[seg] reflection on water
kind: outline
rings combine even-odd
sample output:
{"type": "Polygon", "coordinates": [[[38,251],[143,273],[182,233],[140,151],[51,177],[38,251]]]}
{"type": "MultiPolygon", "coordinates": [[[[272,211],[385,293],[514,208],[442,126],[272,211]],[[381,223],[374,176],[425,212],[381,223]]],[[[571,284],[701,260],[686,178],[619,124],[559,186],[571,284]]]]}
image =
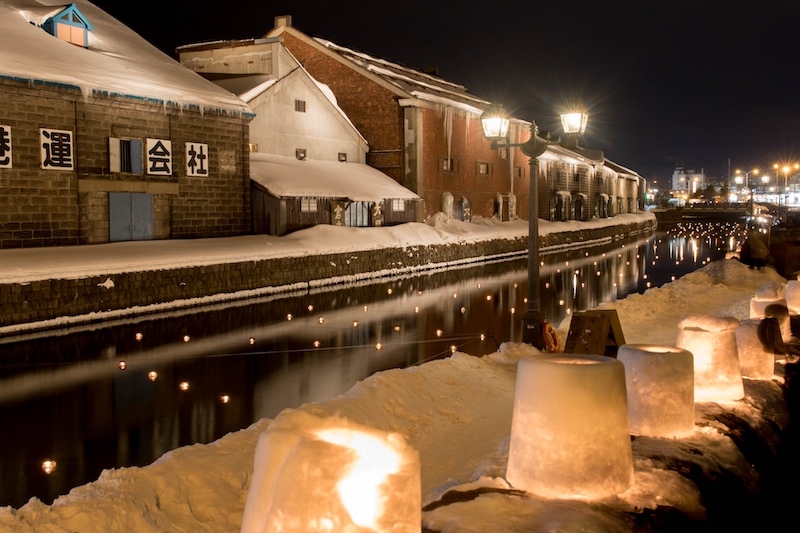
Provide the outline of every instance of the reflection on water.
{"type": "MultiPolygon", "coordinates": [[[[496,351],[501,342],[521,340],[519,320],[526,307],[527,282],[526,259],[470,268],[281,296],[128,321],[0,340],[0,414],[5,438],[0,445],[0,505],[22,506],[33,495],[48,503],[73,487],[96,479],[103,468],[149,464],[167,451],[186,444],[210,442],[264,417],[273,418],[284,408],[331,399],[377,371],[410,366],[459,351],[479,356],[496,351]],[[56,461],[55,471],[46,475],[42,465],[45,460],[56,461]]],[[[722,257],[736,244],[730,240],[733,229],[722,235],[661,234],[642,242],[542,256],[541,280],[542,312],[556,325],[573,313],[662,283],[722,257]]]]}

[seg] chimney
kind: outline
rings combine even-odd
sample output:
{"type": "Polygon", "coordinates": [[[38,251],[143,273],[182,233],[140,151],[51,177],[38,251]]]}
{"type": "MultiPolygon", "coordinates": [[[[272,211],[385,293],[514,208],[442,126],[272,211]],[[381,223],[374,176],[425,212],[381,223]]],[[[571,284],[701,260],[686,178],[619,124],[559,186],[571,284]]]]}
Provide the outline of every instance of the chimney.
{"type": "Polygon", "coordinates": [[[289,15],[279,16],[275,17],[275,28],[286,27],[292,27],[292,17],[289,15]]]}

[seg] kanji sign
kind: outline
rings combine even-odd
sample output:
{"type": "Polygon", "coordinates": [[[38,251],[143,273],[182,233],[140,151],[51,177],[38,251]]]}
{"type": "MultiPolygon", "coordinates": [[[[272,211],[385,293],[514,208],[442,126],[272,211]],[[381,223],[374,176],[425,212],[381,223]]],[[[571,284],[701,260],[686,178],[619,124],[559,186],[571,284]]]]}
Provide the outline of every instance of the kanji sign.
{"type": "Polygon", "coordinates": [[[208,145],[206,144],[193,142],[187,142],[185,145],[186,169],[186,174],[189,176],[208,176],[208,145]]]}
{"type": "Polygon", "coordinates": [[[12,151],[11,128],[9,125],[4,125],[0,124],[0,168],[12,168],[12,151]]]}
{"type": "Polygon", "coordinates": [[[172,149],[170,140],[146,138],[147,175],[172,175],[172,149]]]}
{"type": "Polygon", "coordinates": [[[40,147],[41,169],[64,170],[74,170],[73,149],[73,131],[59,130],[44,128],[40,128],[40,147]]]}

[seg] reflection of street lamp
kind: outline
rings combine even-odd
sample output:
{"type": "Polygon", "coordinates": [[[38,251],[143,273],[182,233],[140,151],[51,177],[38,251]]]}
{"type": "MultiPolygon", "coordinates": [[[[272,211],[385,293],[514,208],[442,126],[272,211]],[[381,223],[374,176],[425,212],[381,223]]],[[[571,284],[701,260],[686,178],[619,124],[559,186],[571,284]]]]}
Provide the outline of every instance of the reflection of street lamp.
{"type": "Polygon", "coordinates": [[[485,109],[481,116],[481,123],[485,137],[492,142],[492,148],[509,147],[519,147],[523,153],[530,157],[529,200],[528,303],[526,312],[522,315],[522,341],[540,349],[544,347],[542,331],[545,321],[542,315],[539,280],[538,231],[538,159],[552,142],[539,137],[536,123],[531,120],[530,139],[524,143],[511,144],[506,141],[510,121],[509,116],[501,105],[493,104],[485,109]]]}

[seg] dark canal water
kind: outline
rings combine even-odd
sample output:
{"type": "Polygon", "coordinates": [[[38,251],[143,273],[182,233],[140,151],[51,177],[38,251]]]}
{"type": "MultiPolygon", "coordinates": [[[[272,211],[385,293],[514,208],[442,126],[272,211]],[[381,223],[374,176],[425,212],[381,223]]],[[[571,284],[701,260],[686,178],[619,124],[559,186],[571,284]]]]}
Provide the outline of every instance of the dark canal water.
{"type": "MultiPolygon", "coordinates": [[[[254,300],[113,323],[0,339],[0,480],[0,505],[21,506],[34,496],[47,503],[74,487],[95,480],[103,469],[147,465],[169,450],[185,445],[210,442],[265,417],[272,418],[285,408],[332,398],[377,371],[414,365],[459,351],[478,356],[496,351],[501,342],[521,340],[519,320],[526,307],[527,282],[526,259],[469,268],[254,300]],[[55,460],[55,469],[46,474],[43,462],[55,460]]],[[[657,234],[645,240],[559,254],[543,254],[541,273],[542,311],[556,325],[573,313],[670,281],[720,258],[735,247],[743,229],[737,225],[714,227],[698,224],[657,234]]]]}

